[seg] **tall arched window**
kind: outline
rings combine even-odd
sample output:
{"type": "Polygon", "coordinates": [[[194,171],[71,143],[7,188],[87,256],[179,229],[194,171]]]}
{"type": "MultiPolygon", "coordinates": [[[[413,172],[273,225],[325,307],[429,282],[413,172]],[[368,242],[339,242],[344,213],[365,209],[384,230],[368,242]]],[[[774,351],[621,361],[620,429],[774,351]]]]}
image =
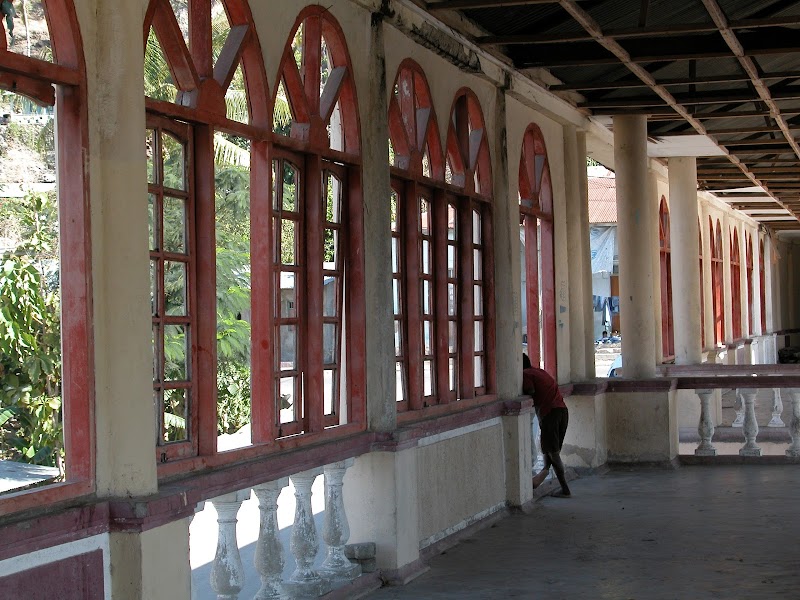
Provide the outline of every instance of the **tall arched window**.
{"type": "Polygon", "coordinates": [[[398,410],[419,409],[453,399],[456,389],[455,372],[458,344],[455,296],[447,296],[451,284],[455,290],[455,248],[448,241],[449,206],[444,190],[444,159],[429,87],[421,67],[409,58],[400,64],[389,102],[389,122],[392,170],[392,189],[391,193],[393,301],[396,366],[396,397],[398,410]]]}
{"type": "Polygon", "coordinates": [[[766,302],[766,296],[765,275],[766,271],[765,260],[764,241],[760,239],[759,244],[759,291],[760,295],[761,333],[763,335],[767,333],[767,324],[766,315],[767,311],[766,302]]]}
{"type": "MultiPolygon", "coordinates": [[[[51,167],[56,183],[49,189],[25,200],[23,205],[10,198],[3,202],[4,212],[14,204],[31,216],[36,236],[20,221],[19,239],[7,238],[18,247],[5,253],[2,292],[5,299],[19,293],[13,306],[4,308],[5,320],[14,322],[5,341],[3,373],[15,375],[13,380],[3,378],[4,393],[29,395],[29,407],[16,406],[17,411],[4,412],[4,435],[30,441],[23,449],[26,461],[58,466],[60,458],[56,446],[64,444],[64,482],[46,492],[50,501],[91,492],[95,464],[92,413],[93,381],[92,361],[90,233],[88,187],[81,158],[88,155],[86,80],[83,52],[75,9],[71,0],[42,0],[34,6],[29,5],[25,23],[16,20],[18,27],[37,27],[41,42],[32,47],[20,33],[11,37],[0,24],[0,87],[2,104],[11,107],[0,128],[14,124],[23,129],[26,118],[37,114],[40,131],[35,134],[47,145],[52,144],[51,167]],[[42,445],[33,440],[25,420],[40,420],[43,416],[63,425],[63,439],[42,445]],[[25,306],[41,308],[38,318],[25,306]],[[31,347],[37,347],[36,360],[31,360],[31,347]]],[[[2,498],[0,513],[33,506],[42,487],[2,498]]],[[[33,181],[21,181],[0,166],[0,182],[25,191],[33,181]]]]}
{"type": "Polygon", "coordinates": [[[674,356],[674,340],[672,310],[672,290],[670,236],[670,226],[669,211],[665,197],[662,196],[659,211],[659,233],[661,297],[662,323],[662,351],[665,359],[674,356]]]}
{"type": "Polygon", "coordinates": [[[734,227],[730,240],[731,246],[730,255],[732,311],[732,335],[734,340],[739,340],[742,336],[741,297],[741,283],[740,279],[741,273],[741,264],[738,231],[734,227]]]}
{"type": "Polygon", "coordinates": [[[359,167],[360,139],[356,97],[350,58],[342,30],[328,10],[318,5],[306,7],[298,16],[283,55],[275,104],[275,143],[272,164],[273,178],[272,227],[275,237],[273,254],[273,296],[275,320],[272,336],[275,357],[272,384],[274,414],[268,415],[276,437],[298,434],[316,434],[336,425],[342,432],[363,427],[365,359],[363,252],[363,208],[359,167]]]}
{"type": "Polygon", "coordinates": [[[709,218],[710,231],[711,259],[712,299],[713,315],[714,337],[714,343],[718,345],[723,343],[725,338],[724,323],[724,302],[722,268],[723,268],[722,239],[721,227],[718,220],[715,228],[711,218],[709,218]]]}
{"type": "Polygon", "coordinates": [[[492,175],[487,137],[482,111],[477,98],[471,90],[462,88],[456,95],[450,115],[446,147],[445,180],[449,185],[442,205],[447,204],[447,248],[437,248],[437,256],[447,256],[448,273],[447,290],[448,302],[454,302],[453,315],[448,314],[448,327],[455,328],[458,353],[449,355],[447,367],[449,395],[462,399],[493,393],[495,389],[493,256],[492,209],[492,175]]]}
{"type": "Polygon", "coordinates": [[[747,284],[747,297],[748,319],[748,336],[754,335],[753,299],[754,295],[754,275],[753,271],[754,267],[753,256],[752,238],[749,234],[745,233],[746,272],[747,284]]]}
{"type": "Polygon", "coordinates": [[[546,145],[540,127],[530,123],[524,135],[519,170],[520,233],[523,244],[524,260],[523,294],[526,322],[525,327],[528,354],[533,364],[540,365],[552,375],[556,376],[556,330],[553,220],[553,201],[546,145]]]}
{"type": "MultiPolygon", "coordinates": [[[[248,6],[244,0],[178,3],[151,0],[145,17],[144,38],[146,42],[144,84],[147,113],[148,201],[150,216],[150,244],[154,394],[157,418],[157,458],[161,463],[216,452],[218,435],[237,431],[259,411],[262,403],[251,400],[260,394],[266,359],[263,353],[252,353],[251,340],[266,334],[262,307],[250,301],[253,293],[264,289],[267,265],[253,259],[267,249],[258,245],[267,235],[261,215],[268,203],[269,166],[265,138],[272,126],[266,99],[268,93],[261,52],[248,6]],[[233,402],[244,416],[239,422],[230,423],[233,402]]],[[[260,419],[254,418],[251,436],[239,436],[240,445],[266,440],[260,419]]]]}

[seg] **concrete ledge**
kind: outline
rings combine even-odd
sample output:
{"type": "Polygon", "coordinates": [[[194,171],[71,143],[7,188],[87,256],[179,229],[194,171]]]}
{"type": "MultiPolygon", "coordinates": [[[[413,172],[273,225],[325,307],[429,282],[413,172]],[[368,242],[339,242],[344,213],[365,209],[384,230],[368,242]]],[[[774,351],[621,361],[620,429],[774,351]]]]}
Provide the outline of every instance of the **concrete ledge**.
{"type": "Polygon", "coordinates": [[[397,586],[405,585],[431,569],[422,558],[397,569],[383,569],[379,571],[382,582],[386,585],[397,586]]]}
{"type": "Polygon", "coordinates": [[[365,597],[383,586],[383,580],[379,571],[362,575],[353,580],[335,589],[320,597],[326,600],[355,600],[365,597]]]}
{"type": "Polygon", "coordinates": [[[682,465],[691,466],[711,466],[734,465],[795,465],[800,464],[800,457],[790,457],[778,455],[751,456],[729,455],[707,456],[681,455],[678,458],[682,465]]]}
{"type": "MultiPolygon", "coordinates": [[[[757,443],[781,443],[790,444],[792,440],[787,427],[773,427],[759,426],[759,430],[757,438],[757,443]]],[[[744,435],[743,428],[723,427],[716,427],[713,435],[712,442],[744,443],[745,439],[744,435]]],[[[679,435],[680,443],[700,443],[700,437],[696,428],[682,427],[679,431],[679,435]]]]}
{"type": "Polygon", "coordinates": [[[471,537],[476,533],[481,530],[491,526],[496,522],[510,515],[510,510],[507,508],[492,513],[483,518],[472,523],[460,530],[425,547],[420,550],[420,554],[421,560],[427,560],[444,552],[461,542],[471,537]]]}

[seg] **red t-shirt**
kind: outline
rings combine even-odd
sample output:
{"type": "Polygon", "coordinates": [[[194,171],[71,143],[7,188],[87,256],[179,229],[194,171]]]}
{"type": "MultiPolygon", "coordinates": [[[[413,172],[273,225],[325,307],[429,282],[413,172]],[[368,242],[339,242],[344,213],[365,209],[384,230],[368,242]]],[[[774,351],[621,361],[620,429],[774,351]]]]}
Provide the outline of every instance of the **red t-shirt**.
{"type": "Polygon", "coordinates": [[[556,382],[545,370],[536,367],[532,367],[527,369],[523,370],[523,392],[533,396],[534,403],[540,418],[544,418],[553,408],[567,408],[556,382]]]}

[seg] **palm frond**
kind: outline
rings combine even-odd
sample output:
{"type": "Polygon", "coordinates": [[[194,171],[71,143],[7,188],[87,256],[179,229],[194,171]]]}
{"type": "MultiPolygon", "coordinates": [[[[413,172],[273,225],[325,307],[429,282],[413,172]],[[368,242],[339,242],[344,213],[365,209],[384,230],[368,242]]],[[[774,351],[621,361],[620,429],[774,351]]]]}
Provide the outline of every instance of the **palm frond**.
{"type": "Polygon", "coordinates": [[[217,165],[250,168],[250,152],[225,139],[221,133],[215,132],[214,138],[215,154],[215,162],[217,165]]]}

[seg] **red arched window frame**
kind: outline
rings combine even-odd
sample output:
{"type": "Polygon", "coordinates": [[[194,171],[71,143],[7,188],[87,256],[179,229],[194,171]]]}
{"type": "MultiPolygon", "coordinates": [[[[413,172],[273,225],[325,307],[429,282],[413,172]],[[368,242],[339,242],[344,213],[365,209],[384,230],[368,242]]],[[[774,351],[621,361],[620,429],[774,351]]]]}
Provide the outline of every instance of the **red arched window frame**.
{"type": "MultiPolygon", "coordinates": [[[[188,44],[181,30],[174,12],[168,0],[151,0],[146,13],[143,32],[145,45],[153,31],[178,92],[174,101],[146,97],[148,140],[152,164],[148,174],[148,188],[151,205],[151,273],[153,277],[154,400],[157,407],[158,432],[156,450],[160,476],[193,468],[192,457],[216,455],[217,447],[217,283],[216,221],[214,202],[199,200],[215,197],[215,134],[227,134],[247,139],[250,145],[250,177],[251,297],[258,297],[270,289],[268,264],[261,259],[268,250],[268,222],[261,217],[269,204],[270,174],[268,143],[273,118],[264,99],[269,97],[261,50],[247,0],[220,0],[230,27],[216,62],[212,50],[212,5],[210,1],[188,2],[188,44]],[[247,95],[248,122],[244,123],[228,118],[225,95],[239,66],[243,72],[247,95]],[[165,345],[175,341],[166,331],[178,331],[183,340],[185,370],[171,377],[165,371],[165,345]],[[184,226],[184,245],[179,248],[167,248],[163,236],[166,227],[165,212],[170,204],[182,215],[184,226]],[[183,274],[185,301],[181,307],[168,309],[165,288],[165,272],[177,266],[183,274]],[[163,157],[167,144],[183,158],[177,177],[167,182],[163,157]],[[174,411],[173,402],[182,410],[186,425],[179,435],[167,434],[167,412],[174,411]]],[[[255,444],[271,441],[261,424],[267,399],[263,393],[265,372],[269,363],[267,353],[251,352],[251,409],[252,439],[255,444]]],[[[269,333],[266,309],[257,302],[251,302],[251,339],[261,339],[269,333]]]]}
{"type": "Polygon", "coordinates": [[[748,324],[748,337],[754,334],[753,300],[754,294],[754,274],[753,270],[754,268],[753,255],[752,238],[749,234],[745,233],[745,242],[747,290],[748,324]]]}
{"type": "Polygon", "coordinates": [[[520,225],[525,238],[524,257],[524,267],[526,271],[526,284],[525,297],[527,320],[527,345],[529,357],[534,365],[541,365],[553,376],[557,376],[554,251],[553,205],[548,156],[544,137],[539,127],[532,123],[527,127],[523,140],[519,171],[520,225]]]}
{"type": "Polygon", "coordinates": [[[486,129],[481,107],[476,95],[469,88],[463,88],[456,93],[450,115],[446,147],[445,179],[448,184],[444,199],[439,204],[447,204],[447,220],[439,222],[447,225],[447,249],[437,248],[437,255],[453,256],[454,273],[448,273],[446,298],[455,300],[455,315],[448,315],[448,327],[455,327],[457,334],[457,354],[448,356],[446,364],[441,356],[438,370],[441,374],[446,368],[450,385],[446,386],[439,378],[440,402],[454,399],[466,400],[491,394],[496,390],[495,372],[494,273],[492,206],[492,173],[486,129]]]}
{"type": "Polygon", "coordinates": [[[730,237],[731,250],[730,254],[730,258],[732,310],[732,335],[734,340],[741,339],[742,335],[741,294],[741,263],[738,231],[734,227],[730,237]]]}
{"type": "Polygon", "coordinates": [[[661,197],[659,212],[659,232],[661,297],[662,319],[662,351],[664,359],[675,357],[672,306],[671,250],[670,245],[670,224],[669,211],[665,196],[661,197]]]}
{"type": "Polygon", "coordinates": [[[289,261],[280,256],[281,241],[276,239],[273,257],[274,302],[276,318],[271,337],[275,358],[271,384],[272,401],[268,406],[273,411],[264,418],[277,438],[301,434],[309,441],[328,435],[339,436],[365,428],[365,322],[363,255],[363,203],[360,172],[360,129],[352,65],[342,29],[327,8],[315,5],[304,8],[296,19],[282,57],[276,95],[282,87],[291,110],[291,125],[288,136],[275,133],[273,151],[273,172],[284,175],[289,171],[299,178],[297,198],[287,204],[282,185],[276,185],[271,214],[272,230],[283,237],[287,223],[295,232],[295,258],[289,261]],[[294,278],[295,311],[286,316],[276,308],[282,302],[281,278],[294,278]],[[286,393],[294,394],[289,416],[279,403],[286,393]],[[293,347],[292,357],[284,355],[285,348],[293,347]]]}
{"type": "Polygon", "coordinates": [[[763,335],[767,333],[767,324],[766,315],[767,311],[766,302],[766,293],[765,276],[766,270],[765,261],[764,240],[759,240],[759,282],[761,325],[761,334],[763,335]]]}
{"type": "Polygon", "coordinates": [[[64,482],[26,491],[9,494],[0,499],[0,514],[87,493],[93,491],[95,470],[93,406],[94,395],[93,346],[91,303],[91,255],[88,186],[81,157],[89,155],[85,63],[78,21],[72,0],[41,0],[48,26],[53,56],[52,63],[16,53],[8,49],[4,27],[0,25],[0,88],[25,96],[41,105],[56,107],[55,132],[59,226],[60,295],[62,311],[60,318],[62,351],[61,388],[66,473],[64,482]]]}
{"type": "Polygon", "coordinates": [[[723,269],[722,238],[721,227],[718,220],[715,228],[711,218],[709,218],[710,232],[711,256],[712,300],[713,313],[714,343],[717,345],[723,344],[725,338],[724,323],[724,302],[722,270],[723,269]]]}
{"type": "Polygon", "coordinates": [[[701,328],[700,332],[701,348],[705,348],[705,328],[704,305],[705,301],[704,288],[703,257],[702,225],[698,217],[698,239],[699,259],[700,293],[700,322],[701,328]]]}
{"type": "Polygon", "coordinates": [[[455,305],[447,302],[448,287],[456,275],[448,262],[448,209],[444,189],[444,157],[438,134],[438,127],[429,87],[422,68],[412,60],[406,59],[399,66],[389,101],[389,123],[390,141],[393,152],[391,205],[392,223],[392,265],[396,368],[396,398],[398,411],[417,410],[440,403],[440,399],[452,400],[456,391],[455,378],[450,375],[449,362],[455,363],[458,349],[455,322],[455,305]]]}

